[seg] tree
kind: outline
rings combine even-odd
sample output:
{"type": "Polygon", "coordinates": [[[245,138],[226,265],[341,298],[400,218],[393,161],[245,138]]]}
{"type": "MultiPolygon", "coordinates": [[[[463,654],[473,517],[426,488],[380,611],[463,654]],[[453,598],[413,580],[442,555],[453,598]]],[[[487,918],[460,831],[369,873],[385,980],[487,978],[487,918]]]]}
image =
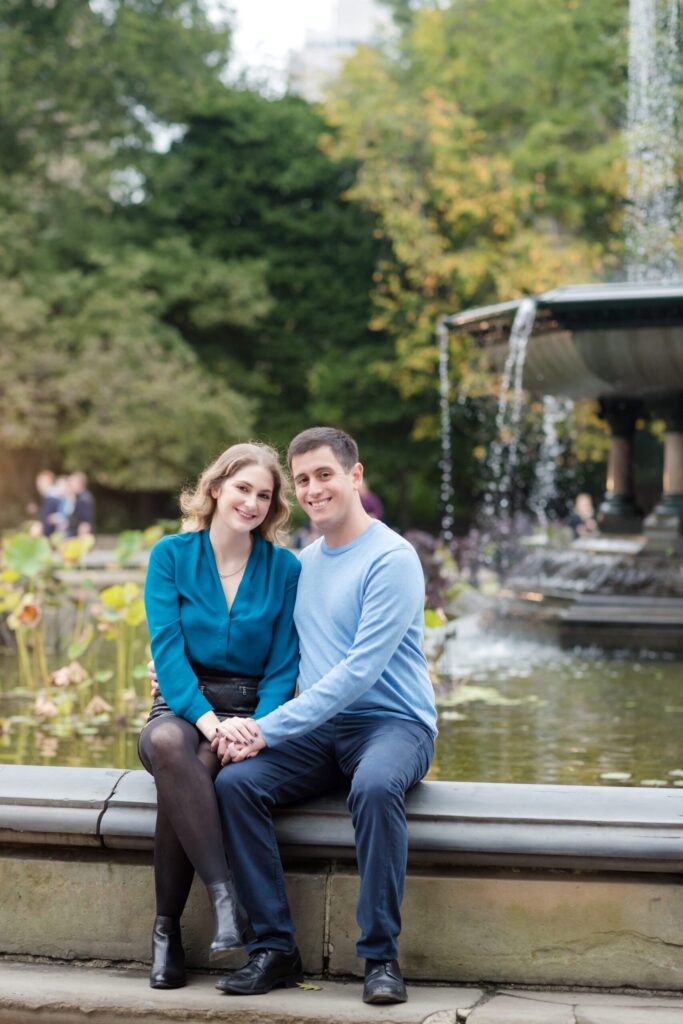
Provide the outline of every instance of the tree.
{"type": "Polygon", "coordinates": [[[319,139],[326,126],[314,108],[295,96],[272,100],[250,91],[228,90],[219,99],[191,116],[186,134],[167,154],[150,159],[146,179],[147,199],[131,216],[142,235],[162,238],[182,236],[203,257],[241,266],[260,261],[272,304],[267,316],[258,325],[187,322],[184,300],[177,302],[167,315],[208,365],[227,379],[236,380],[258,400],[256,431],[282,445],[312,420],[319,364],[337,364],[367,341],[371,286],[376,254],[373,217],[345,197],[355,178],[356,161],[330,159],[320,148],[319,139]]]}
{"type": "MultiPolygon", "coordinates": [[[[435,324],[440,315],[610,273],[619,261],[624,172],[620,133],[625,101],[625,9],[620,0],[573,0],[565,4],[549,4],[543,0],[453,0],[439,4],[395,4],[402,30],[399,41],[380,49],[361,48],[347,63],[325,106],[334,131],[327,142],[330,155],[360,160],[360,170],[350,195],[376,214],[382,245],[374,276],[372,329],[392,339],[391,349],[374,363],[374,372],[391,383],[407,403],[424,402],[414,417],[411,438],[437,437],[435,324]]],[[[469,356],[465,338],[452,339],[453,385],[457,387],[469,356]]],[[[439,454],[433,445],[432,474],[439,454]]]]}
{"type": "Polygon", "coordinates": [[[133,491],[169,491],[201,468],[208,455],[242,436],[250,416],[249,402],[234,393],[226,403],[225,389],[210,380],[176,331],[164,324],[159,314],[160,296],[142,286],[152,260],[134,253],[126,264],[104,258],[97,274],[73,270],[44,278],[41,297],[13,283],[0,300],[0,328],[4,342],[0,354],[0,438],[6,447],[22,451],[36,449],[71,468],[86,468],[99,483],[111,488],[133,491]]]}
{"type": "Polygon", "coordinates": [[[211,24],[199,0],[60,0],[59,4],[9,1],[2,6],[0,120],[0,313],[3,328],[0,355],[0,436],[12,456],[5,478],[5,499],[18,496],[27,479],[21,468],[42,462],[85,469],[97,483],[114,489],[172,491],[223,446],[251,432],[252,408],[248,400],[208,373],[168,314],[182,302],[187,322],[198,326],[252,328],[270,307],[260,260],[230,263],[193,250],[186,237],[133,238],[129,229],[126,196],[139,185],[145,159],[162,127],[182,123],[196,104],[225,91],[220,76],[228,57],[228,32],[211,24]]]}

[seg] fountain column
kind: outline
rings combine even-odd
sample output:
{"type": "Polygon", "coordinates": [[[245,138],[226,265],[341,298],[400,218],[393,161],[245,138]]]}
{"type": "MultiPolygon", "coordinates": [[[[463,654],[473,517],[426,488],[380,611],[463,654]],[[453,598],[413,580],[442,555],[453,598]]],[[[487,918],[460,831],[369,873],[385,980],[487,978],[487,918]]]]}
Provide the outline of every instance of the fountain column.
{"type": "Polygon", "coordinates": [[[642,515],[636,504],[633,465],[636,423],[643,411],[642,402],[636,399],[618,398],[601,398],[599,415],[608,422],[611,430],[611,438],[608,465],[606,495],[599,508],[597,519],[601,532],[611,534],[640,534],[642,527],[642,515]]]}
{"type": "Polygon", "coordinates": [[[683,393],[671,396],[654,407],[654,413],[663,419],[665,424],[664,451],[663,492],[660,501],[645,521],[645,532],[648,539],[648,550],[682,552],[683,548],[683,393]]]}

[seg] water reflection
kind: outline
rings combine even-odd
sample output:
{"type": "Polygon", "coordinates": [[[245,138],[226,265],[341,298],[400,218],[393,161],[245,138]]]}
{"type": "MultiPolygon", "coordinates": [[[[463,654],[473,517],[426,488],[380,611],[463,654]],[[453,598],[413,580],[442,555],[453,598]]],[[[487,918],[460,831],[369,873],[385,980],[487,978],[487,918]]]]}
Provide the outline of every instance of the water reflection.
{"type": "Polygon", "coordinates": [[[440,669],[454,681],[440,692],[440,734],[431,778],[510,782],[576,784],[683,785],[683,751],[680,740],[683,717],[682,662],[645,653],[608,656],[596,650],[562,651],[549,645],[488,635],[479,630],[475,616],[458,621],[458,634],[445,653],[440,669]]]}
{"type": "MultiPolygon", "coordinates": [[[[430,779],[507,782],[620,785],[683,785],[683,750],[680,739],[683,722],[683,662],[646,654],[609,656],[596,650],[562,651],[549,645],[488,634],[479,628],[475,615],[458,620],[456,638],[447,647],[439,668],[452,682],[442,685],[439,695],[440,734],[430,779]]],[[[10,658],[0,656],[0,763],[140,768],[135,745],[147,706],[140,698],[127,715],[116,715],[107,723],[80,722],[76,728],[52,721],[40,723],[32,712],[36,694],[19,693],[9,674],[10,658]]]]}

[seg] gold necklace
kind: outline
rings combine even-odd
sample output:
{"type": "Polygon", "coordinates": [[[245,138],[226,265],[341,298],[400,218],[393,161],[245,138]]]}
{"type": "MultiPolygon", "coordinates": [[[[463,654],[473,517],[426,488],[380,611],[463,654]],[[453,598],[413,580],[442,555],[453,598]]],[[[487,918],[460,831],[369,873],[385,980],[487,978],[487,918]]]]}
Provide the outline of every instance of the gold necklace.
{"type": "Polygon", "coordinates": [[[221,579],[225,579],[233,576],[238,574],[242,570],[245,568],[249,560],[248,557],[245,563],[232,572],[223,574],[223,573],[218,572],[218,574],[221,579]]]}

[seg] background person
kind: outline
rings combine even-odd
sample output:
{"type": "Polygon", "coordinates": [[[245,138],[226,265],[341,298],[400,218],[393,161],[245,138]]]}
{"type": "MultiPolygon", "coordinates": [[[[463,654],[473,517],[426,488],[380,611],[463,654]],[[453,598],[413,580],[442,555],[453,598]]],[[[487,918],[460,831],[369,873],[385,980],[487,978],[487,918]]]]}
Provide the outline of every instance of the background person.
{"type": "Polygon", "coordinates": [[[88,479],[85,473],[77,471],[69,474],[68,481],[70,490],[73,500],[73,506],[68,518],[67,535],[71,537],[88,535],[94,532],[95,505],[93,496],[88,488],[88,479]]]}
{"type": "Polygon", "coordinates": [[[53,514],[52,519],[55,528],[54,532],[65,535],[67,534],[69,525],[69,520],[74,510],[75,504],[75,495],[72,489],[70,479],[68,475],[62,474],[56,478],[55,485],[55,493],[57,500],[57,511],[53,514]]]}
{"type": "Polygon", "coordinates": [[[359,489],[361,503],[364,510],[370,517],[381,521],[383,518],[383,505],[378,495],[369,488],[364,479],[359,489]]]}
{"type": "MultiPolygon", "coordinates": [[[[215,917],[215,931],[210,950],[211,958],[242,945],[247,922],[236,899],[226,858],[213,782],[221,764],[210,745],[227,716],[253,715],[259,719],[293,696],[298,667],[298,641],[292,618],[300,565],[295,555],[273,543],[288,517],[286,482],[275,451],[266,445],[253,443],[232,445],[202,473],[195,489],[180,496],[185,533],[162,538],[152,550],[144,592],[159,691],[139,740],[140,757],[146,769],[154,775],[158,798],[154,859],[157,914],[153,930],[152,988],[172,988],[186,984],[180,922],[195,869],[207,887],[215,917]]],[[[234,716],[232,735],[250,736],[234,716]]]]}
{"type": "Polygon", "coordinates": [[[578,539],[580,537],[589,536],[597,532],[597,523],[595,518],[593,502],[589,493],[580,493],[575,500],[574,509],[566,522],[572,531],[574,539],[578,539]]]}
{"type": "Polygon", "coordinates": [[[44,469],[37,474],[35,481],[36,490],[39,496],[39,505],[36,510],[39,517],[42,535],[48,537],[57,530],[57,515],[59,511],[60,502],[56,487],[56,475],[52,470],[44,469]]]}

